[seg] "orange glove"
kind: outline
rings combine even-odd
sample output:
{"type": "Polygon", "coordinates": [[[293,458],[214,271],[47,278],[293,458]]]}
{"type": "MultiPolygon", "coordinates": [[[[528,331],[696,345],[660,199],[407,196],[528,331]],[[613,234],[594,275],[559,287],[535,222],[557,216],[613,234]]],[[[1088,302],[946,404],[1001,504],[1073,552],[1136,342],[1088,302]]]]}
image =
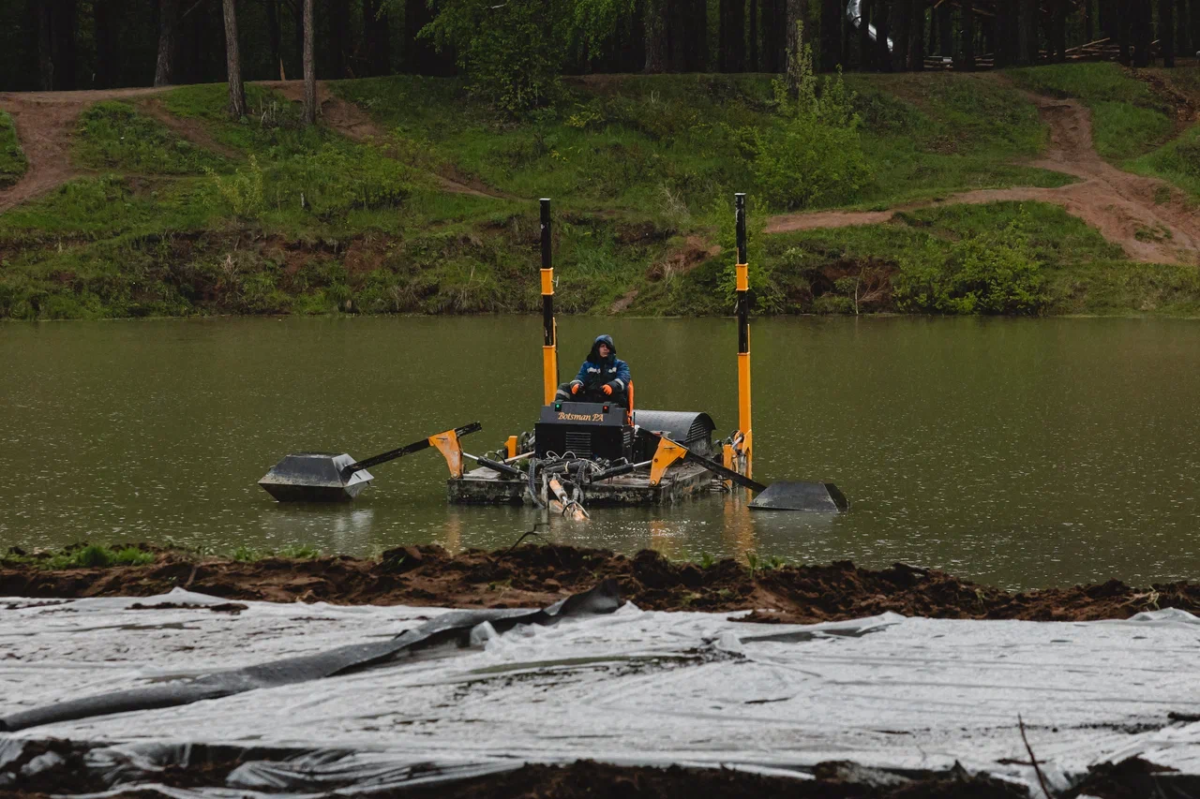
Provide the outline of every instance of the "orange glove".
{"type": "Polygon", "coordinates": [[[607,384],[603,386],[602,390],[605,395],[611,396],[613,392],[612,386],[607,384]]]}
{"type": "Polygon", "coordinates": [[[571,387],[571,394],[576,395],[580,388],[580,384],[574,383],[571,387]]]}

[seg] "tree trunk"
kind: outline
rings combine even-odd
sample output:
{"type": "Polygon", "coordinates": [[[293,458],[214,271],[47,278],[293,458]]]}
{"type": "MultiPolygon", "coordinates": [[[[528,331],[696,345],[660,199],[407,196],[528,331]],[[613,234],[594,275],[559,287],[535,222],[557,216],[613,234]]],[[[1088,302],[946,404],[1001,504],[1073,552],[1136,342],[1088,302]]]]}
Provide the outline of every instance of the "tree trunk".
{"type": "Polygon", "coordinates": [[[811,34],[805,27],[807,16],[807,0],[786,0],[786,39],[787,69],[790,82],[795,89],[793,71],[799,60],[803,46],[811,40],[811,34]]]}
{"type": "Polygon", "coordinates": [[[888,46],[888,41],[891,35],[890,16],[890,7],[893,0],[874,0],[875,8],[876,42],[875,40],[876,63],[880,72],[890,72],[892,68],[891,53],[888,46]]]}
{"type": "Polygon", "coordinates": [[[52,54],[54,65],[54,85],[56,90],[72,90],[76,88],[77,59],[76,37],[77,21],[77,0],[56,0],[53,5],[51,14],[53,43],[52,54]]]}
{"type": "Polygon", "coordinates": [[[52,91],[54,87],[54,65],[52,49],[53,45],[51,11],[48,4],[42,0],[32,0],[36,8],[37,21],[38,53],[38,88],[42,91],[52,91]]]}
{"type": "Polygon", "coordinates": [[[322,8],[329,25],[329,47],[327,72],[328,76],[337,79],[351,77],[347,69],[347,55],[351,49],[349,32],[350,10],[349,0],[327,0],[322,8]]]}
{"type": "Polygon", "coordinates": [[[1024,65],[1032,65],[1038,62],[1038,18],[1039,12],[1037,0],[1019,0],[1018,26],[1017,63],[1024,65]]]}
{"type": "Polygon", "coordinates": [[[1129,4],[1132,12],[1132,25],[1131,36],[1134,49],[1133,58],[1133,67],[1146,67],[1153,63],[1151,56],[1151,51],[1153,31],[1152,20],[1152,10],[1150,0],[1134,0],[1129,4]]]}
{"type": "Polygon", "coordinates": [[[159,0],[159,35],[158,39],[156,68],[154,86],[165,86],[171,84],[173,75],[174,42],[176,25],[178,17],[178,0],[159,0]]]}
{"type": "Polygon", "coordinates": [[[994,57],[994,66],[998,68],[1006,67],[1011,65],[1015,57],[1014,48],[1010,47],[1011,35],[1015,30],[1016,12],[1016,0],[1008,0],[1004,2],[998,1],[995,6],[997,15],[990,21],[990,25],[985,25],[985,35],[990,30],[992,40],[991,47],[994,57]]]}
{"type": "Polygon", "coordinates": [[[265,5],[270,51],[270,74],[277,74],[280,80],[286,80],[282,62],[279,0],[265,0],[265,5]]]}
{"type": "Polygon", "coordinates": [[[822,0],[821,21],[821,68],[825,71],[833,71],[845,63],[842,51],[842,25],[844,5],[843,0],[822,0]]]}
{"type": "Polygon", "coordinates": [[[375,75],[386,75],[391,74],[391,40],[390,19],[388,15],[388,7],[384,4],[378,3],[379,9],[372,21],[374,29],[374,44],[372,69],[375,75]]]}
{"type": "Polygon", "coordinates": [[[749,6],[748,41],[749,47],[747,65],[747,71],[758,72],[760,66],[758,33],[758,10],[759,0],[750,0],[749,6]]]}
{"type": "Polygon", "coordinates": [[[718,0],[718,36],[717,69],[721,72],[731,72],[730,66],[731,56],[729,42],[731,37],[730,24],[731,8],[735,0],[718,0]]]}
{"type": "MultiPolygon", "coordinates": [[[[1052,0],[1052,26],[1051,47],[1052,61],[1061,63],[1066,61],[1066,19],[1068,12],[1068,0],[1052,0]]],[[[1174,0],[1165,0],[1169,3],[1174,0]]]]}
{"type": "Polygon", "coordinates": [[[666,70],[667,62],[667,19],[668,7],[670,0],[647,0],[645,23],[646,53],[645,72],[655,74],[662,73],[666,70]]]}
{"type": "Polygon", "coordinates": [[[763,0],[762,13],[763,47],[764,71],[771,73],[780,73],[786,70],[786,61],[784,52],[786,45],[786,19],[785,0],[763,0]]]}
{"type": "Polygon", "coordinates": [[[1085,36],[1085,41],[1090,43],[1095,40],[1095,23],[1093,9],[1094,0],[1084,0],[1083,4],[1085,36]]]}
{"type": "Polygon", "coordinates": [[[861,0],[858,32],[859,50],[859,66],[862,71],[870,70],[875,62],[875,43],[871,40],[869,27],[870,19],[870,11],[874,0],[861,0]]]}
{"type": "Polygon", "coordinates": [[[1175,42],[1177,54],[1182,57],[1187,57],[1194,54],[1191,35],[1187,0],[1176,0],[1175,11],[1175,42]]]}
{"type": "Polygon", "coordinates": [[[973,0],[961,0],[962,22],[961,55],[962,70],[967,71],[975,71],[975,49],[974,45],[975,25],[975,18],[973,4],[973,0]]]}
{"type": "Polygon", "coordinates": [[[892,4],[891,17],[893,35],[892,70],[898,72],[907,71],[909,64],[910,38],[911,34],[910,23],[910,17],[911,5],[910,0],[894,0],[892,4]]]}
{"type": "Polygon", "coordinates": [[[1119,57],[1120,62],[1127,66],[1131,64],[1132,32],[1134,25],[1131,17],[1134,0],[1118,0],[1117,10],[1114,21],[1118,29],[1119,57]]]}
{"type": "Polygon", "coordinates": [[[944,0],[936,10],[938,35],[938,54],[945,58],[950,58],[954,57],[953,24],[952,9],[948,1],[944,0]]]}
{"type": "MultiPolygon", "coordinates": [[[[707,0],[674,0],[675,14],[670,39],[676,54],[677,72],[703,72],[708,70],[708,43],[707,0]]],[[[739,72],[744,70],[745,40],[744,0],[734,10],[734,18],[730,41],[733,52],[734,68],[729,71],[739,72]]]]}
{"type": "MultiPolygon", "coordinates": [[[[922,71],[924,67],[925,51],[925,35],[924,28],[926,20],[925,5],[925,0],[911,0],[910,17],[913,34],[910,40],[909,61],[909,68],[914,71],[922,71]]],[[[930,27],[933,28],[932,21],[930,27]]]]}
{"type": "Polygon", "coordinates": [[[1100,35],[1111,39],[1115,41],[1119,39],[1121,20],[1124,15],[1121,8],[1121,0],[1096,0],[1098,25],[1100,35]]]}
{"type": "Polygon", "coordinates": [[[1188,14],[1190,26],[1190,45],[1189,52],[1200,51],[1200,0],[1190,0],[1189,14],[1188,14]]]}
{"type": "Polygon", "coordinates": [[[117,82],[118,67],[117,60],[117,41],[116,18],[118,13],[117,0],[94,0],[93,5],[96,57],[95,88],[113,88],[117,82]]]}
{"type": "Polygon", "coordinates": [[[293,79],[302,79],[303,73],[303,48],[304,44],[303,5],[303,0],[289,0],[294,24],[293,32],[294,62],[293,79]]]}
{"type": "Polygon", "coordinates": [[[235,0],[223,0],[224,25],[226,44],[226,62],[229,98],[229,111],[231,118],[236,120],[246,115],[246,102],[241,70],[235,0]]]}
{"type": "Polygon", "coordinates": [[[303,16],[304,32],[303,65],[304,87],[303,119],[307,125],[314,125],[316,121],[316,74],[314,52],[314,33],[313,0],[304,0],[303,16]]]}
{"type": "Polygon", "coordinates": [[[1172,69],[1175,65],[1175,28],[1173,16],[1174,6],[1174,0],[1159,0],[1158,34],[1164,67],[1172,69]]]}

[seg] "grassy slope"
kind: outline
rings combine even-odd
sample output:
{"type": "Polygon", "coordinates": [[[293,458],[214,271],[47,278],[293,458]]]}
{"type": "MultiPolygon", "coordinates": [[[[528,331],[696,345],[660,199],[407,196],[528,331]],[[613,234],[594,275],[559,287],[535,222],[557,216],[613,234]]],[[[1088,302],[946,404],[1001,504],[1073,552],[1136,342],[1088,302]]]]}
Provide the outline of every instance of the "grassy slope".
{"type": "MultiPolygon", "coordinates": [[[[1200,126],[1193,126],[1177,136],[1175,110],[1167,99],[1155,93],[1147,82],[1138,79],[1116,63],[1082,63],[1009,70],[1016,83],[1032,90],[1057,96],[1079,98],[1093,111],[1093,133],[1097,148],[1102,156],[1133,172],[1160,178],[1179,187],[1195,198],[1200,199],[1200,126]]],[[[1152,79],[1167,82],[1194,102],[1200,101],[1200,70],[1190,63],[1173,69],[1149,69],[1144,72],[1152,79]]]]}
{"type": "Polygon", "coordinates": [[[15,125],[10,115],[0,109],[0,188],[12,185],[26,172],[27,162],[17,140],[15,125]]]}
{"type": "MultiPolygon", "coordinates": [[[[752,219],[761,223],[765,209],[754,207],[754,178],[733,134],[741,126],[774,126],[769,77],[680,75],[569,80],[560,103],[516,124],[471,100],[457,81],[403,76],[336,83],[333,92],[366,108],[388,135],[374,146],[354,143],[326,128],[304,129],[294,106],[266,88],[249,87],[250,119],[232,123],[225,116],[223,85],[178,88],[161,99],[168,112],[196,124],[234,158],[192,146],[128,103],[103,103],[81,121],[76,159],[107,174],[80,178],[47,198],[0,215],[0,316],[46,318],[207,313],[528,311],[537,308],[535,197],[555,196],[559,307],[569,312],[606,312],[616,299],[636,291],[631,313],[724,313],[730,258],[729,195],[737,189],[751,192],[752,219]],[[436,173],[489,187],[496,198],[447,193],[437,183],[436,173]],[[705,249],[715,240],[727,250],[706,262],[705,249]]],[[[1067,177],[1011,164],[1037,153],[1047,135],[1033,107],[995,75],[848,75],[864,124],[863,143],[874,179],[850,204],[874,208],[990,185],[1060,185],[1067,177]]],[[[897,224],[758,239],[754,256],[787,296],[777,311],[846,310],[847,303],[822,287],[840,274],[874,264],[896,265],[912,246],[948,246],[1008,209],[944,209],[910,215],[897,224]]],[[[1027,206],[1027,223],[1051,278],[1054,310],[1119,312],[1182,305],[1090,291],[1128,266],[1090,230],[1054,207],[1027,206]]]]}
{"type": "Polygon", "coordinates": [[[1060,64],[1007,70],[1008,74],[1017,85],[1037,93],[1066,98],[1077,98],[1091,109],[1093,116],[1093,137],[1097,150],[1102,157],[1115,162],[1122,162],[1140,155],[1162,144],[1170,138],[1174,130],[1173,109],[1168,102],[1154,94],[1148,84],[1133,77],[1120,65],[1107,62],[1060,64]]]}

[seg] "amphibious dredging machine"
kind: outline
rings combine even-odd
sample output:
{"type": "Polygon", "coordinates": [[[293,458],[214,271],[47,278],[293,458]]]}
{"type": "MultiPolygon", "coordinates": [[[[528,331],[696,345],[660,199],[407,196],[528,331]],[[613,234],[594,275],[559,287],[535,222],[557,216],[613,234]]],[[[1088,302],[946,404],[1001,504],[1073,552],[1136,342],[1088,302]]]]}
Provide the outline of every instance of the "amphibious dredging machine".
{"type": "Polygon", "coordinates": [[[714,441],[715,423],[705,412],[636,409],[633,384],[628,387],[628,408],[616,404],[556,400],[559,383],[554,298],[550,199],[541,199],[541,291],[543,302],[543,404],[532,434],[510,435],[501,451],[481,457],[463,451],[461,438],[480,429],[478,422],[452,429],[360,462],[350,456],[315,453],[288,455],[258,483],[279,501],[331,502],[353,500],[374,478],[367,469],[426,448],[438,448],[449,466],[448,499],[457,504],[529,504],[559,507],[563,513],[583,517],[587,507],[603,505],[656,505],[675,501],[702,491],[742,488],[756,494],[750,508],[842,512],[849,504],[834,484],[819,482],[777,482],[768,487],[752,479],[753,449],[745,194],[736,194],[736,207],[739,428],[723,441],[714,441]],[[477,468],[465,471],[465,460],[476,461],[477,468]]]}

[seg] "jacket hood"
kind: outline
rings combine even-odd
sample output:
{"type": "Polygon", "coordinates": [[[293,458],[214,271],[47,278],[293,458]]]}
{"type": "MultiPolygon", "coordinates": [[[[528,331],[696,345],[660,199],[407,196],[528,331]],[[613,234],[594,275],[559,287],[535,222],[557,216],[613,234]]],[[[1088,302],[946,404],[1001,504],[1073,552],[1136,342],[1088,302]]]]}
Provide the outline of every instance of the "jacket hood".
{"type": "Polygon", "coordinates": [[[611,335],[603,334],[596,337],[593,344],[587,360],[598,363],[604,360],[599,354],[599,345],[603,343],[607,344],[610,350],[610,357],[615,357],[617,353],[616,348],[611,335]]]}

